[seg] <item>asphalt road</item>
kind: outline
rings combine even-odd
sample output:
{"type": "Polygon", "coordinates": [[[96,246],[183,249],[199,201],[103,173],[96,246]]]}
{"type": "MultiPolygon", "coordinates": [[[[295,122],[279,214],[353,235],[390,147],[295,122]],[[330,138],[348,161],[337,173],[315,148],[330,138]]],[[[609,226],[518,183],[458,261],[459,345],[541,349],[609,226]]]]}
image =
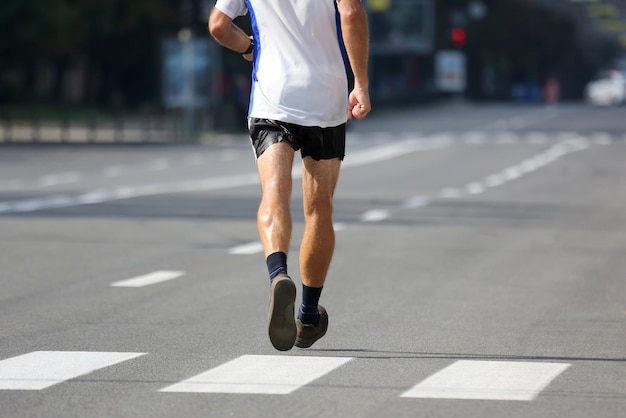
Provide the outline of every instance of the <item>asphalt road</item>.
{"type": "MultiPolygon", "coordinates": [[[[469,417],[622,417],[626,406],[626,126],[624,108],[485,106],[452,106],[378,113],[350,127],[347,153],[335,201],[337,248],[321,301],[331,317],[328,334],[310,349],[273,350],[266,335],[268,278],[256,231],[255,214],[260,194],[252,152],[244,135],[223,136],[198,146],[4,146],[0,155],[0,417],[469,417]]],[[[289,258],[291,276],[298,280],[297,258],[302,226],[299,183],[295,181],[293,198],[294,234],[289,258]]]]}

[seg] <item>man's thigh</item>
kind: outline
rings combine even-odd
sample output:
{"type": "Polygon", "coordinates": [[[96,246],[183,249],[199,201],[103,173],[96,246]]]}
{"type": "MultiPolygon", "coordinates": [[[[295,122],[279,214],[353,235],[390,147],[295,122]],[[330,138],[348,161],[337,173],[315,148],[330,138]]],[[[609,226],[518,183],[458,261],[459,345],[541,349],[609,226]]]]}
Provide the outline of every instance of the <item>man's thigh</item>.
{"type": "Polygon", "coordinates": [[[303,201],[305,212],[312,210],[320,209],[320,205],[326,208],[330,209],[329,205],[331,204],[335,189],[338,181],[341,163],[341,159],[339,158],[316,160],[310,157],[303,158],[303,174],[302,178],[303,196],[303,201]]]}

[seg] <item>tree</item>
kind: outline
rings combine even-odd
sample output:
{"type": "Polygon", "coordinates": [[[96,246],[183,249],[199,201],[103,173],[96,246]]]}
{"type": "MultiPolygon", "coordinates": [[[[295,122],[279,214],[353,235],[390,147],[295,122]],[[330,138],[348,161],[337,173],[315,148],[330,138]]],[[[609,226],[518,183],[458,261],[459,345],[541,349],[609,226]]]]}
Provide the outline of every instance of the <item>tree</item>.
{"type": "Polygon", "coordinates": [[[81,63],[86,70],[88,100],[102,104],[109,103],[116,96],[130,103],[138,103],[155,97],[158,90],[158,68],[159,40],[164,33],[173,33],[179,26],[179,2],[172,0],[30,0],[1,0],[0,5],[0,22],[3,32],[0,42],[0,102],[29,102],[36,99],[35,82],[39,70],[46,67],[54,69],[54,83],[48,97],[42,98],[57,102],[62,101],[61,86],[66,71],[73,65],[81,63]]]}

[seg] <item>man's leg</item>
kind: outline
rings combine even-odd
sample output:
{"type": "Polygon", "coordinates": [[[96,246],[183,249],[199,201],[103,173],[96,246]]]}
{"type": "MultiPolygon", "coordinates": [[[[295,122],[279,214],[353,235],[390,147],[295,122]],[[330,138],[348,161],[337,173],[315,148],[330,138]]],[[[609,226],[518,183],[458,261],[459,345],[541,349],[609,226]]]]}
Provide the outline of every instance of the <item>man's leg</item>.
{"type": "Polygon", "coordinates": [[[338,179],[341,162],[338,158],[317,161],[307,156],[303,161],[303,199],[305,222],[305,230],[300,249],[300,269],[302,281],[302,303],[299,309],[297,325],[298,333],[295,344],[297,347],[308,348],[317,340],[325,335],[328,325],[328,316],[324,308],[318,304],[334,250],[335,238],[332,219],[333,205],[333,195],[338,179]]]}
{"type": "Polygon", "coordinates": [[[268,320],[268,332],[271,343],[277,349],[283,351],[291,349],[295,342],[297,330],[294,315],[294,308],[296,293],[296,288],[293,282],[287,275],[287,255],[291,238],[292,224],[290,209],[290,204],[292,188],[292,177],[291,173],[294,155],[294,150],[288,142],[281,142],[269,146],[259,157],[257,162],[262,190],[262,197],[257,216],[257,223],[266,258],[271,281],[270,292],[270,302],[268,320]]]}
{"type": "Polygon", "coordinates": [[[333,197],[339,174],[341,162],[339,158],[317,161],[307,156],[303,161],[303,201],[305,221],[305,229],[300,249],[300,271],[303,285],[320,289],[324,284],[334,250],[335,238],[332,217],[333,213],[333,197]]]}
{"type": "Polygon", "coordinates": [[[288,253],[292,229],[292,222],[290,210],[290,204],[292,188],[292,168],[294,156],[294,150],[288,142],[279,142],[268,147],[258,159],[257,164],[262,190],[262,197],[257,216],[257,226],[266,257],[277,252],[288,253]]]}

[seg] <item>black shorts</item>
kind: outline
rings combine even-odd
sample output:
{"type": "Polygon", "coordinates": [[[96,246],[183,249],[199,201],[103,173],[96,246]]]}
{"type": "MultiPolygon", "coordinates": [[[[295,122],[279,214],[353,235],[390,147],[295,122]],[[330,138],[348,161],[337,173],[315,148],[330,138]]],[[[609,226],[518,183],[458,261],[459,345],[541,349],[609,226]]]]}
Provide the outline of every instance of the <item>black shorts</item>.
{"type": "Polygon", "coordinates": [[[342,160],[345,156],[346,124],[327,128],[302,126],[268,119],[249,118],[249,132],[252,144],[258,158],[270,145],[284,141],[288,142],[296,152],[300,150],[302,157],[310,157],[318,161],[338,158],[342,160]]]}

